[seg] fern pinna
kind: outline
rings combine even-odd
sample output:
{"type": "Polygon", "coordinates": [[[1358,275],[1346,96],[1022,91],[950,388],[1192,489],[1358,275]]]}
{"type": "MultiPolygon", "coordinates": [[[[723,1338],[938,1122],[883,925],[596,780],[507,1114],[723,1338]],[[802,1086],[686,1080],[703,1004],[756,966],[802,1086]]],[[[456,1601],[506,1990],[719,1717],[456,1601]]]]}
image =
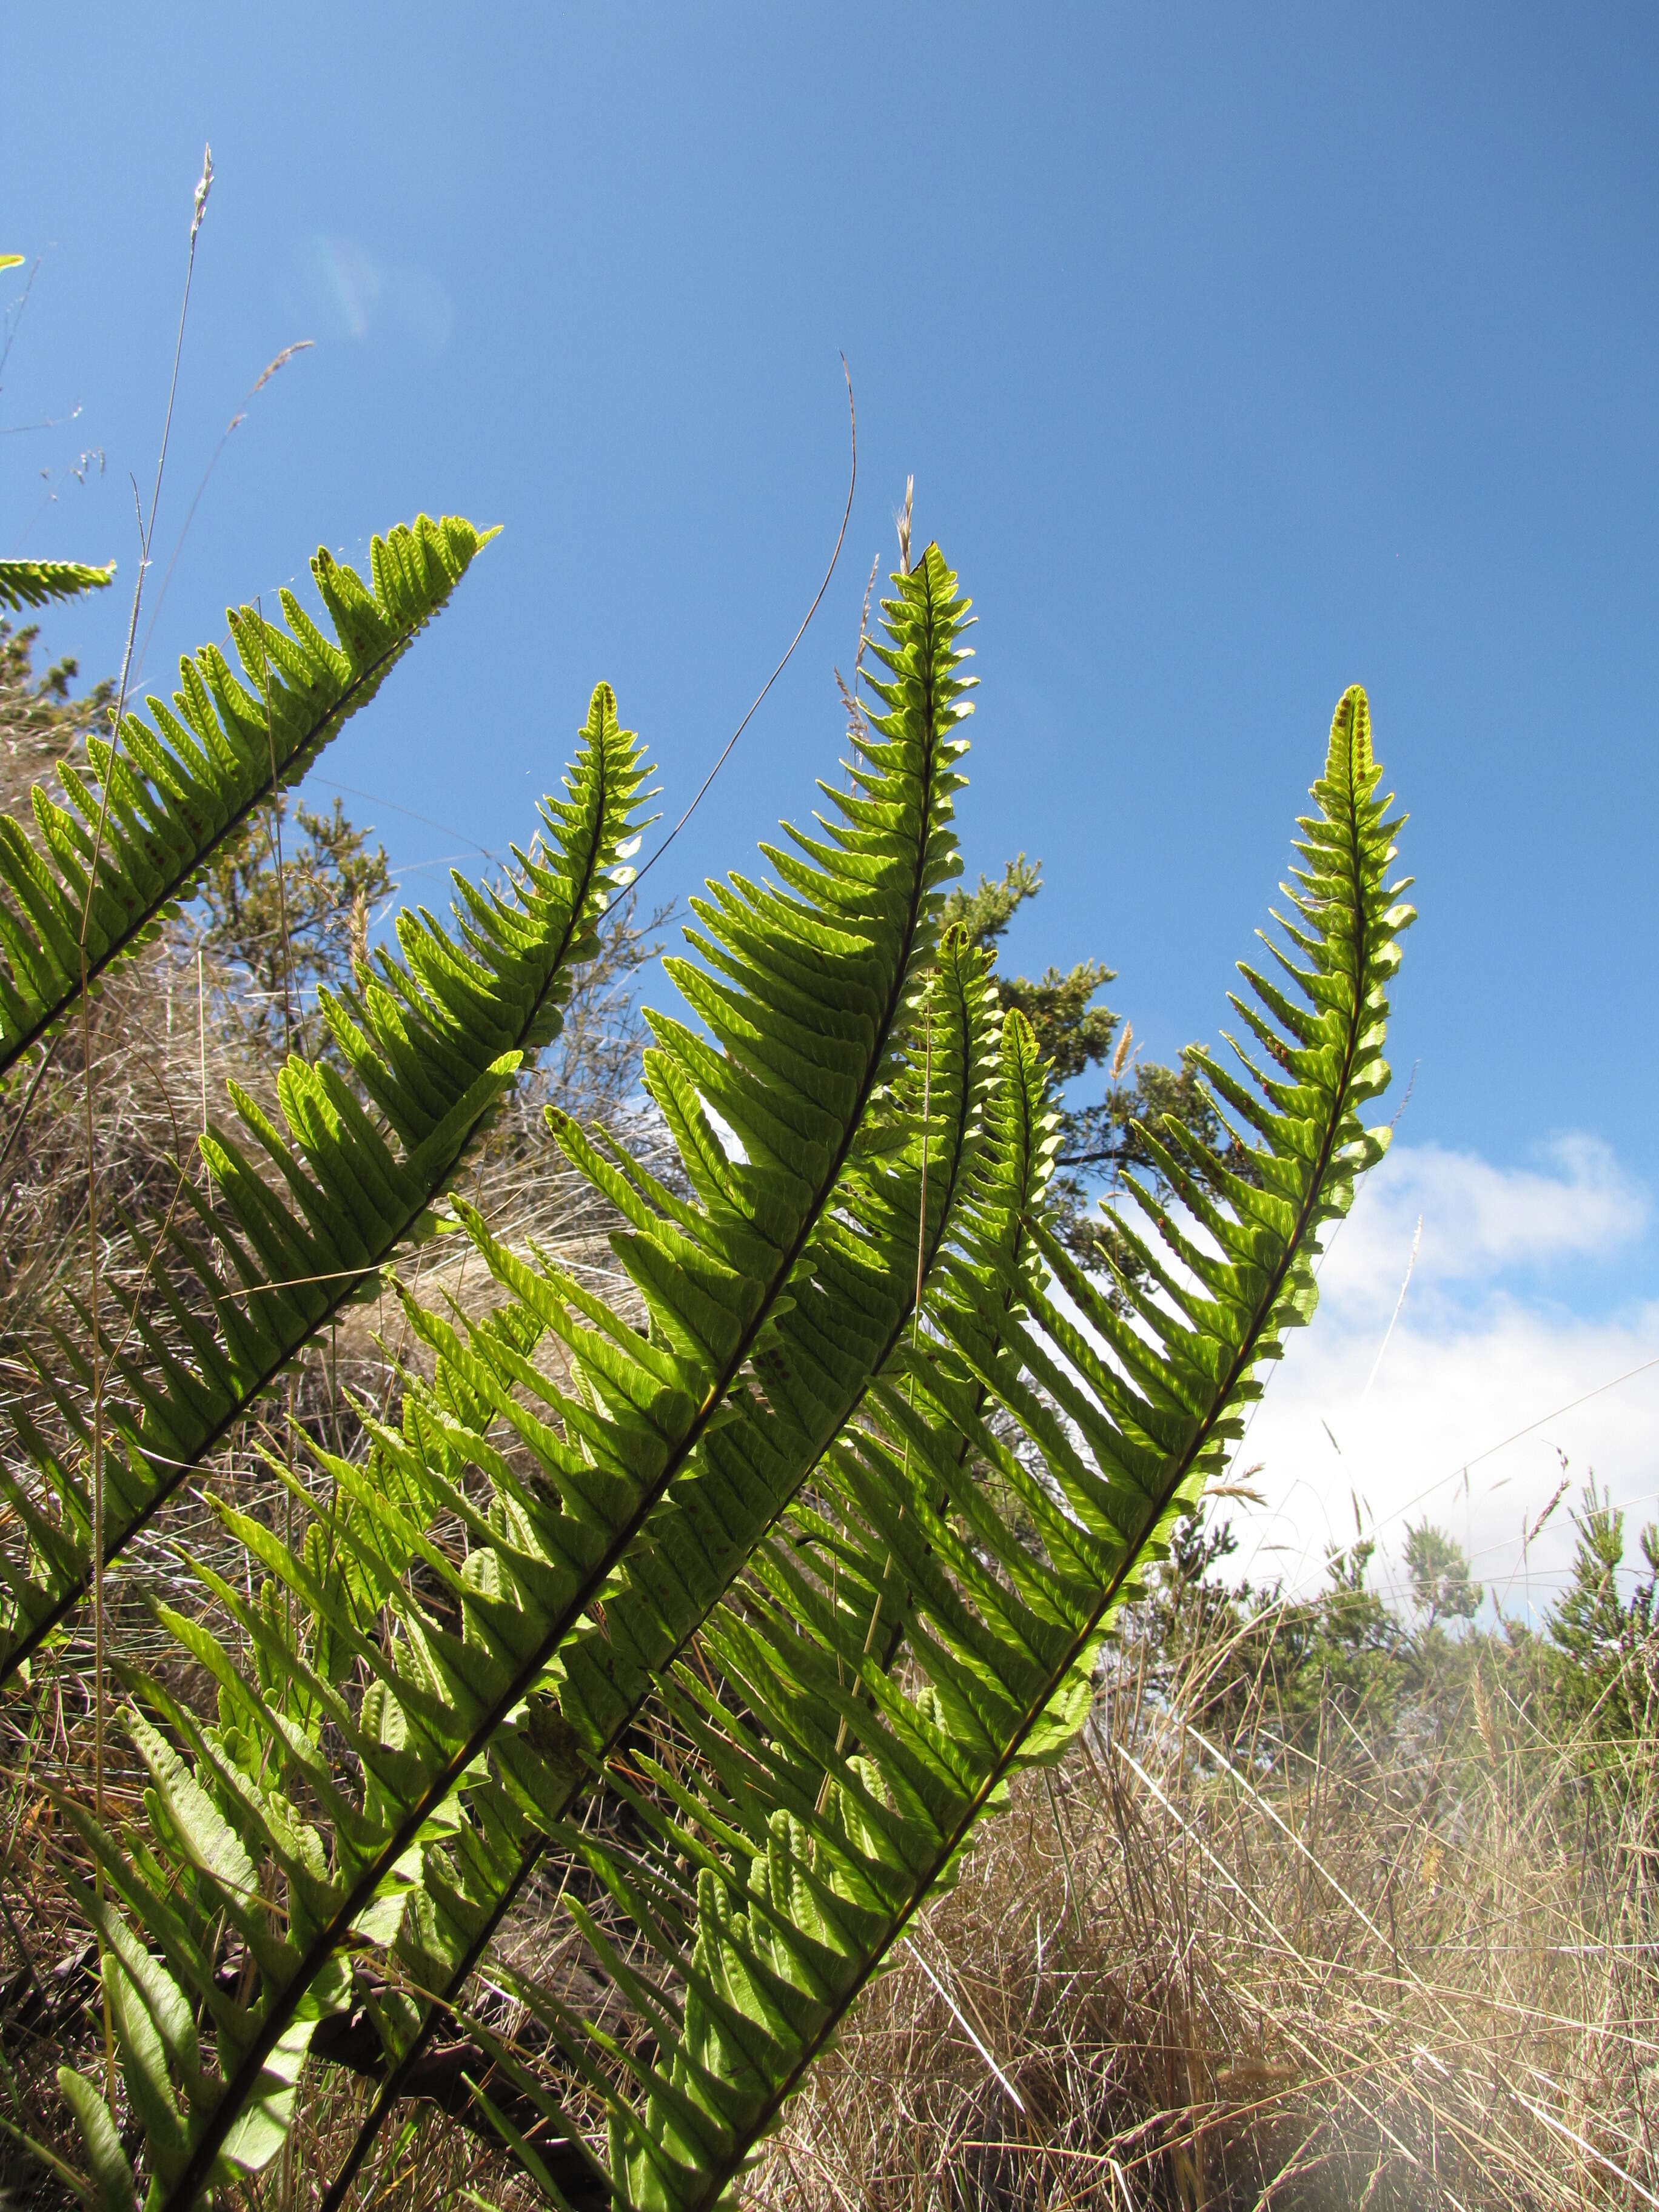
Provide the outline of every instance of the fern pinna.
{"type": "Polygon", "coordinates": [[[114,580],[115,564],[100,567],[69,561],[0,558],[0,608],[11,611],[35,609],[79,596],[90,590],[106,587],[114,580]]]}
{"type": "Polygon", "coordinates": [[[516,1379],[537,1393],[539,1409],[514,1401],[514,1427],[534,1468],[526,1476],[468,1426],[453,1425],[423,1471],[432,1496],[468,1534],[464,1563],[413,1526],[405,1534],[464,1623],[459,1637],[405,1589],[390,1594],[397,1634],[384,1639],[265,1528],[225,1512],[266,1571],[367,1674],[368,1692],[349,1698],[289,1641],[282,1609],[257,1606],[202,1571],[254,1649],[325,1714],[365,1778],[355,1802],[319,1744],[233,1668],[221,1644],[199,1626],[174,1617],[185,1648],[218,1677],[230,1730],[209,1729],[155,1683],[145,1694],[193,1764],[136,1710],[131,1724],[154,1781],[155,1844],[128,1855],[81,1814],[82,1834],[133,1919],[118,1949],[112,1909],[100,1916],[125,2066],[143,2069],[143,2113],[156,2205],[190,2205],[219,2178],[264,2162],[319,2016],[344,1996],[343,1953],[404,1892],[481,1758],[496,1789],[532,1812],[554,1796],[577,1737],[544,1687],[550,1662],[613,1583],[672,1491],[730,1479],[716,1446],[752,1376],[788,1352],[783,1327],[805,1291],[813,1237],[837,1205],[860,1141],[880,1146],[880,1115],[935,957],[942,887],[959,868],[950,826],[968,682],[961,665],[967,608],[936,549],[930,550],[890,605],[886,708],[819,838],[790,831],[794,852],[769,848],[776,887],[739,878],[715,890],[705,913],[706,964],[677,970],[688,1002],[723,1048],[680,1021],[657,1016],[645,1082],[677,1143],[689,1197],[678,1197],[632,1164],[609,1166],[572,1130],[562,1139],[635,1217],[616,1246],[650,1316],[645,1336],[567,1276],[544,1270],[544,1316],[577,1364],[568,1390],[527,1367],[516,1379]],[[250,2002],[230,2001],[210,1965],[213,1929],[235,1930],[257,1981],[250,2002]],[[216,2050],[211,2071],[175,2021],[199,2003],[214,2021],[216,2050]],[[248,1876],[285,1886],[287,1925],[275,1935],[248,1876]],[[155,1948],[145,1973],[172,1994],[153,2003],[132,1978],[137,1928],[155,1948]],[[294,1785],[329,1825],[328,1844],[272,1783],[291,1768],[294,1785]],[[469,1461],[490,1479],[486,1503],[459,1476],[469,1461]],[[250,1740],[262,1747],[256,1775],[234,1753],[250,1740]],[[718,1137],[709,1109],[738,1137],[739,1158],[718,1137]],[[632,1209],[611,1176],[633,1184],[632,1209]]]}

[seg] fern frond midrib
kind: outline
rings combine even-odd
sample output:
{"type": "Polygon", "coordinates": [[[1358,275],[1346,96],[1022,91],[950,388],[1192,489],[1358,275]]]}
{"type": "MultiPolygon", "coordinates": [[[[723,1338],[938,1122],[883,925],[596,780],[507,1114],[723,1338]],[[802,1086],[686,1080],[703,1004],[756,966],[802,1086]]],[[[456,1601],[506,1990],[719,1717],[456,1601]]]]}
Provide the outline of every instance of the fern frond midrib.
{"type": "MultiPolygon", "coordinates": [[[[346,718],[354,699],[407,650],[422,625],[416,626],[356,676],[324,717],[300,740],[273,780],[268,778],[211,839],[171,886],[162,890],[95,960],[82,959],[83,982],[54,1006],[43,1011],[31,1029],[0,1048],[0,1075],[73,1012],[82,995],[131,951],[135,939],[159,919],[167,907],[189,896],[193,885],[215,854],[259,806],[300,778],[320,749],[331,722],[346,718]]],[[[120,744],[118,729],[111,741],[112,750],[120,744]]],[[[96,886],[90,886],[88,904],[96,886]]]]}
{"type": "MultiPolygon", "coordinates": [[[[239,1401],[217,1421],[191,1459],[174,1464],[166,1481],[112,1543],[106,1540],[105,1566],[124,1553],[165,1506],[192,1471],[208,1459],[265,1392],[355,1294],[362,1279],[392,1256],[454,1172],[477,1127],[475,1121],[459,1138],[454,1152],[426,1197],[386,1244],[380,1255],[333,1291],[325,1291],[326,1309],[301,1342],[267,1366],[239,1401]]],[[[527,1013],[521,1034],[529,1034],[547,999],[562,978],[572,946],[593,922],[586,909],[602,867],[603,839],[596,836],[586,856],[578,890],[574,886],[568,921],[549,964],[547,985],[527,1013]]],[[[0,1657],[0,1683],[3,1683],[88,1596],[92,1577],[88,1571],[65,1594],[59,1603],[33,1628],[26,1638],[0,1657]]],[[[608,789],[608,759],[603,747],[596,749],[598,790],[595,820],[603,823],[608,789]]],[[[146,1452],[146,1464],[158,1463],[146,1452]]]]}
{"type": "MultiPolygon", "coordinates": [[[[1031,1220],[1029,1205],[1022,1205],[1017,1216],[1016,1236],[1011,1254],[1008,1276],[1002,1296],[1000,1310],[1004,1321],[1009,1320],[1020,1300],[1019,1285],[1024,1259],[1031,1241],[1031,1220]]],[[[890,1625],[877,1661],[883,1673],[890,1672],[903,1641],[902,1611],[890,1625]]],[[[1018,1095],[1024,1143],[1024,1156],[1029,1157],[1036,1138],[1036,1125],[1029,1110],[1029,1098],[1022,1086],[1018,1095]]],[[[975,1384],[969,1400],[969,1410],[975,1419],[982,1412],[990,1396],[988,1385],[981,1381],[975,1384]]],[[[956,1456],[958,1468],[964,1467],[973,1446],[965,1434],[957,1447],[956,1456]]]]}
{"type": "MultiPolygon", "coordinates": [[[[939,1869],[948,1866],[1012,1771],[1022,1747],[1048,1707],[1055,1682],[1062,1681],[1086,1652],[1136,1565],[1143,1544],[1179,1492],[1252,1362],[1253,1350],[1269,1322],[1319,1204],[1344,1117],[1343,1107],[1366,1021],[1365,992],[1357,988],[1334,1095],[1338,1108],[1331,1114],[1291,1238],[1253,1312],[1251,1324],[1204,1421],[1200,1423],[1108,1583],[1041,1697],[1030,1705],[1002,1756],[966,1806],[945,1848],[935,1854],[934,1875],[914,1887],[904,1911],[890,1917],[884,1939],[866,1950],[867,1965],[828,2019],[804,2045],[800,2057],[755,2120],[749,2139],[757,2142],[769,2131],[795,2089],[840,2030],[853,2003],[923,1901],[939,1869]]],[[[1357,890],[1356,977],[1362,980],[1370,969],[1370,936],[1364,897],[1350,742],[1349,851],[1352,884],[1357,890]]],[[[732,2178],[726,2171],[703,2194],[684,2203],[680,2212],[713,2212],[732,2178]]]]}
{"type": "MultiPolygon", "coordinates": [[[[550,1846],[550,1838],[538,1833],[526,1849],[509,1882],[453,1969],[444,1990],[433,1994],[429,2012],[408,2048],[389,2073],[382,2075],[375,2106],[360,2131],[359,2141],[378,2127],[458,1994],[489,1949],[501,1923],[550,1846]]],[[[922,1247],[922,1273],[928,1277],[948,1242],[953,1211],[964,1175],[971,1171],[966,1142],[975,1110],[972,1085],[965,1079],[958,1095],[950,1177],[942,1194],[937,1234],[922,1247]]],[[[879,1376],[897,1349],[918,1308],[913,1286],[908,1291],[870,1367],[871,1377],[879,1376]]],[[[822,1464],[829,1445],[807,1464],[790,1498],[782,1501],[758,1531],[751,1552],[765,1540],[822,1464]]],[[[621,1717],[596,1756],[596,1766],[610,1757],[638,1715],[637,1705],[621,1717]]],[[[660,1662],[664,1671],[677,1663],[707,1620],[712,1606],[691,1626],[660,1662]]],[[[334,2212],[351,2175],[343,2166],[325,2197],[319,2212],[334,2212]]],[[[836,1435],[854,1417],[869,1388],[866,1382],[836,1426],[836,1435]]],[[[585,1789],[574,1789],[558,1817],[568,1819],[585,1789]]],[[[353,2173],[362,2154],[355,2142],[348,2160],[353,2173]]],[[[1027,1224],[1021,1214],[1022,1239],[1027,1224]]]]}
{"type": "MultiPolygon", "coordinates": [[[[932,593],[925,603],[923,792],[904,931],[887,1000],[854,1103],[816,1197],[726,1365],[724,1381],[710,1388],[686,1435],[587,1580],[590,1592],[600,1589],[637,1539],[648,1513],[685,1465],[762,1333],[831,1199],[880,1076],[906,995],[912,957],[927,894],[927,854],[938,823],[935,780],[942,741],[934,678],[936,621],[932,593]]],[[[434,1810],[447,1801],[470,1765],[484,1752],[510,1712],[543,1672],[574,1621],[564,1616],[519,1667],[458,1751],[453,1753],[311,1943],[279,2000],[272,2003],[182,2170],[156,2212],[188,2212],[208,2179],[222,2145],[256,2087],[265,2063],[312,1983],[341,1948],[354,1922],[372,1901],[380,1883],[412,1844],[434,1810]]]]}
{"type": "MultiPolygon", "coordinates": [[[[334,2212],[385,2116],[397,2100],[404,2085],[444,2021],[454,1999],[489,1950],[503,1919],[550,1847],[550,1838],[538,1833],[523,1852],[510,1881],[457,1963],[442,1990],[432,1993],[429,2010],[408,2049],[388,2074],[380,2066],[372,2070],[380,2083],[374,2106],[360,2132],[362,2151],[354,2143],[348,2165],[340,2168],[322,2202],[320,2212],[334,2212]]],[[[942,1200],[940,1231],[924,1249],[923,1271],[930,1273],[948,1238],[946,1225],[963,1177],[962,1154],[970,1115],[965,1085],[957,1115],[956,1164],[942,1200]]],[[[917,1308],[913,1291],[902,1306],[871,1364],[872,1375],[880,1374],[899,1346],[917,1308]]],[[[818,1452],[805,1468],[793,1492],[762,1525],[755,1541],[763,1542],[821,1465],[825,1453],[818,1452]]],[[[596,1764],[610,1757],[639,1714],[636,1703],[614,1724],[609,1738],[596,1754],[596,1764]]],[[[665,1656],[660,1666],[670,1668],[682,1657],[709,1615],[706,1610],[665,1656]]],[[[569,1819],[586,1788],[574,1790],[558,1817],[569,1819]]],[[[865,1392],[860,1391],[845,1419],[854,1419],[865,1392]]]]}

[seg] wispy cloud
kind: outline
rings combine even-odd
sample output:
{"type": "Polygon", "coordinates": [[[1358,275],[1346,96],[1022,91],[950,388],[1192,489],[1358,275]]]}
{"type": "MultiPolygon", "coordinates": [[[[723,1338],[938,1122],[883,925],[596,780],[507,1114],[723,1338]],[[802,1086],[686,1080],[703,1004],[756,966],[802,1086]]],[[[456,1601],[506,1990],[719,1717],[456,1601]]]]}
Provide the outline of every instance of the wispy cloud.
{"type": "Polygon", "coordinates": [[[1368,1182],[1321,1268],[1321,1309],[1313,1329],[1296,1336],[1250,1426],[1238,1464],[1263,1463],[1255,1482],[1269,1503],[1241,1526],[1240,1565],[1255,1578],[1303,1583],[1321,1577],[1325,1545],[1352,1540],[1355,1493],[1389,1559],[1397,1560],[1407,1521],[1429,1513],[1476,1553],[1476,1572],[1516,1610],[1558,1588],[1573,1538],[1565,1508],[1523,1554],[1521,1529],[1550,1498],[1567,1457],[1575,1490],[1593,1466],[1636,1523],[1659,1516],[1659,1364],[1629,1374],[1659,1358],[1659,1302],[1618,1301],[1617,1289],[1650,1221],[1650,1195],[1601,1143],[1579,1135],[1554,1141],[1531,1168],[1512,1169],[1433,1146],[1399,1147],[1368,1182]],[[1570,1268],[1576,1290],[1612,1293],[1610,1314],[1578,1311],[1560,1295],[1559,1277],[1570,1268]],[[1419,1218],[1422,1241],[1397,1325],[1379,1367],[1376,1357],[1401,1292],[1419,1218]]]}
{"type": "Polygon", "coordinates": [[[1368,1296],[1391,1308],[1418,1218],[1424,1224],[1414,1289],[1434,1294],[1486,1293],[1499,1279],[1519,1276],[1564,1261],[1612,1259],[1642,1237],[1649,1223],[1649,1195],[1601,1142],[1584,1135],[1568,1135],[1539,1148],[1537,1167],[1504,1170],[1475,1155],[1430,1146],[1397,1148],[1370,1182],[1330,1251],[1326,1272],[1352,1308],[1368,1296]]]}
{"type": "Polygon", "coordinates": [[[390,327],[436,352],[448,343],[455,320],[453,304],[436,276],[423,267],[383,264],[356,241],[346,237],[315,234],[301,242],[292,254],[284,291],[284,303],[291,312],[306,314],[325,337],[363,342],[378,329],[390,327]]]}

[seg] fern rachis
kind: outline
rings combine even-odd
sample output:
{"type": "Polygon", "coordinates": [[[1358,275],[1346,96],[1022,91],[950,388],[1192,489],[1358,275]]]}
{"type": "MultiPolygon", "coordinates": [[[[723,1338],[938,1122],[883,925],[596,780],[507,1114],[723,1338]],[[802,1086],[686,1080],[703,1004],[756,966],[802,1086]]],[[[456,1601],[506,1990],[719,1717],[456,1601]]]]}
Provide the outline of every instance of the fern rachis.
{"type": "MultiPolygon", "coordinates": [[[[856,1415],[874,1380],[888,1370],[917,1317],[908,1252],[915,1239],[921,1288],[934,1295],[944,1252],[962,1237],[964,1205],[981,1231],[1018,1238],[1022,1210],[1035,1200],[1047,1164],[1013,1139],[1017,1157],[983,1162],[978,1127],[982,1094],[993,1082],[995,1046],[979,962],[958,936],[943,948],[931,1009],[924,1009],[924,1091],[933,1097],[918,1147],[920,1174],[883,1177],[867,1255],[890,1288],[874,1340],[861,1343],[856,1369],[806,1425],[786,1431],[778,1410],[742,1401],[738,1421],[778,1432],[784,1440],[775,1477],[756,1504],[727,1491],[720,1512],[706,1516],[699,1548],[710,1565],[703,1585],[683,1597],[622,1586],[607,1596],[604,1626],[586,1626],[561,1658],[565,1705],[579,1675],[607,1685],[607,1699],[574,1709],[588,1765],[572,1771],[562,1796],[540,1808],[542,1821],[497,1880],[481,1839],[470,1857],[483,1872],[480,1923],[469,1934],[458,1928],[459,1955],[432,1961],[429,1935],[398,1960],[416,1984],[435,1989],[445,2004],[459,1991],[548,1844],[548,1825],[572,1816],[577,1799],[640,1715],[657,1672],[685,1652],[732,1577],[812,1478],[825,1449],[856,1415]],[[993,1176],[998,1187],[985,1194],[973,1186],[993,1176]]],[[[379,2121],[413,2070],[441,2015],[432,2006],[386,2080],[374,2113],[325,2201],[337,2204],[379,2121]]],[[[859,1341],[860,1304],[849,1288],[835,1297],[829,1253],[821,1254],[810,1291],[830,1300],[815,1337],[821,1358],[825,1339],[859,1341]]],[[[321,2051],[375,2069],[378,2042],[352,2032],[325,2038],[321,2051]]],[[[646,1555],[685,1553],[663,1516],[684,1510],[672,1496],[647,1528],[646,1555]]],[[[854,1178],[837,1203],[838,1239],[872,1208],[854,1178]]],[[[787,1323],[798,1363],[810,1359],[799,1310],[787,1323]]],[[[890,1111],[901,1121],[917,1105],[915,1070],[908,1098],[901,1089],[890,1111]]]]}

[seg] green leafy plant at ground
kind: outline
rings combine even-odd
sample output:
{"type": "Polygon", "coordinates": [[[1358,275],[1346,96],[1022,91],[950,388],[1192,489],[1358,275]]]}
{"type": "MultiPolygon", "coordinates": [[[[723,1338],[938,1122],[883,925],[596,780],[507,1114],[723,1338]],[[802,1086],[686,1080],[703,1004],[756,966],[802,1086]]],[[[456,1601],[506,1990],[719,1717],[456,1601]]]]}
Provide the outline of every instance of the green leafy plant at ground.
{"type": "MultiPolygon", "coordinates": [[[[1360,1117],[1388,1079],[1380,1050],[1404,908],[1363,693],[1340,702],[1267,966],[1246,969],[1232,1062],[1194,1052],[1182,1075],[1200,1111],[1134,1126],[1115,1228],[1080,1261],[1051,1180],[1062,1133],[1034,1019],[1000,999],[972,914],[948,904],[965,748],[967,600],[934,546],[894,578],[849,762],[817,821],[693,902],[678,1016],[653,1012],[640,1077],[665,1153],[551,1113],[548,1156],[611,1212],[617,1283],[505,1239],[454,1182],[529,1054],[549,1044],[636,836],[644,763],[600,685],[566,788],[503,885],[459,888],[453,929],[405,913],[389,951],[317,994],[330,1051],[282,1065],[277,1121],[234,1088],[242,1138],[210,1125],[179,1216],[141,1234],[146,1278],[120,1300],[118,1345],[71,1308],[56,1436],[28,1422],[5,1492],[23,1547],[7,1555],[13,1695],[38,1696],[102,1576],[198,1468],[219,1534],[156,1603],[164,1640],[120,1667],[125,1733],[115,1796],[55,1787],[62,1881],[96,1948],[103,2044],[58,2071],[81,2143],[41,2153],[103,2203],[179,2212],[289,2164],[301,2076],[343,2067],[379,2086],[327,2197],[339,2202],[393,2102],[421,2089],[434,2035],[465,2045],[459,2100],[549,2200],[690,2210],[721,2200],[1009,1790],[1066,1751],[1088,1711],[1104,1636],[1226,1455],[1286,1332],[1310,1316],[1318,1242],[1385,1142],[1360,1117]],[[444,1224],[491,1297],[474,1309],[398,1291],[412,1352],[395,1391],[354,1409],[362,1455],[265,1431],[281,1520],[215,1492],[208,1462],[288,1367],[415,1237],[444,1224]],[[491,1957],[507,1917],[554,1874],[574,1980],[491,1957]],[[480,2015],[472,1978],[485,1960],[522,2025],[480,2015]]],[[[178,703],[88,747],[90,771],[33,810],[54,872],[19,831],[5,848],[15,1059],[39,1049],[82,984],[64,949],[80,901],[105,968],[162,919],[382,678],[483,542],[464,524],[422,525],[375,544],[375,592],[319,563],[337,647],[287,602],[288,631],[234,617],[241,678],[210,653],[187,664],[178,703]]],[[[1030,1015],[1085,1031],[1090,989],[1030,1015]]]]}
{"type": "Polygon", "coordinates": [[[1440,1622],[1473,1620],[1480,1609],[1485,1595],[1482,1586],[1474,1580],[1461,1547],[1444,1532],[1427,1521],[1407,1528],[1403,1555],[1413,1601],[1430,1634],[1440,1622]]]}
{"type": "MultiPolygon", "coordinates": [[[[1431,1521],[1407,1526],[1401,1550],[1405,1595],[1392,1601],[1373,1585],[1374,1535],[1328,1552],[1325,1587],[1310,1594],[1224,1579],[1224,1563],[1237,1547],[1230,1524],[1190,1522],[1178,1532],[1157,1577],[1144,1639],[1166,1692],[1221,1741],[1240,1743],[1268,1717],[1274,1740],[1312,1757],[1334,1715],[1359,1741],[1383,1743],[1404,1728],[1434,1741],[1469,1740],[1482,1706],[1501,1695],[1524,1720],[1537,1745],[1556,1743],[1561,1782],[1586,1808],[1585,1819],[1645,1823],[1658,1704],[1659,1638],[1654,1610],[1659,1585],[1659,1527],[1640,1531],[1637,1571],[1626,1560],[1626,1516],[1591,1475],[1571,1513],[1576,1540],[1568,1577],[1539,1620],[1528,1609],[1509,1613],[1474,1579],[1461,1545],[1431,1521]]],[[[1565,1480],[1534,1532],[1568,1493],[1565,1480]]]]}
{"type": "Polygon", "coordinates": [[[1656,1629],[1656,1603],[1659,1597],[1659,1527],[1644,1527],[1638,1542],[1643,1567],[1632,1577],[1626,1563],[1626,1516],[1590,1475],[1573,1517],[1576,1538],[1571,1581],[1553,1610],[1547,1626],[1547,1695],[1564,1733],[1579,1747],[1577,1764],[1586,1781],[1620,1807],[1640,1796],[1644,1784],[1645,1749],[1653,1737],[1659,1697],[1659,1637],[1656,1629]]]}

